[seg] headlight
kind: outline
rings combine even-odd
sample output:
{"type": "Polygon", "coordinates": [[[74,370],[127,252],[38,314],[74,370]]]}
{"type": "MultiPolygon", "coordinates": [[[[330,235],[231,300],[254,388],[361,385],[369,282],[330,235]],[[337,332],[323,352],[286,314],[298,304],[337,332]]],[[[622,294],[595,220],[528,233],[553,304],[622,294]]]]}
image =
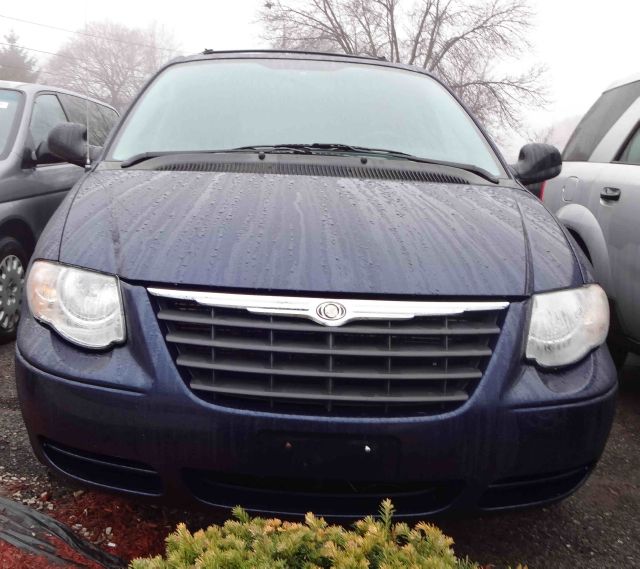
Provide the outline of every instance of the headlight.
{"type": "Polygon", "coordinates": [[[609,306],[606,294],[599,285],[589,285],[580,288],[534,295],[526,353],[527,358],[534,360],[540,365],[546,367],[563,366],[577,362],[593,349],[605,342],[609,327],[609,306]]]}
{"type": "Polygon", "coordinates": [[[125,340],[125,325],[119,283],[115,276],[103,274],[45,261],[35,261],[32,266],[27,279],[27,298],[29,307],[35,319],[48,324],[67,340],[86,348],[104,348],[125,340]]]}

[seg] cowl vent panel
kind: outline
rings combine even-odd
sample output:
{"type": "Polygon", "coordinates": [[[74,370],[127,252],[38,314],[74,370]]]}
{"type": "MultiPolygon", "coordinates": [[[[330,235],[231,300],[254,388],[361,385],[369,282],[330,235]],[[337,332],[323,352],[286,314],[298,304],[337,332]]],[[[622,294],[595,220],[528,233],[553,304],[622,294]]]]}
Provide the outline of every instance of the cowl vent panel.
{"type": "Polygon", "coordinates": [[[193,161],[159,165],[156,169],[163,171],[208,172],[283,175],[318,176],[399,181],[420,182],[467,185],[468,181],[460,177],[433,171],[383,168],[301,163],[286,163],[282,162],[274,163],[224,162],[193,161]]]}

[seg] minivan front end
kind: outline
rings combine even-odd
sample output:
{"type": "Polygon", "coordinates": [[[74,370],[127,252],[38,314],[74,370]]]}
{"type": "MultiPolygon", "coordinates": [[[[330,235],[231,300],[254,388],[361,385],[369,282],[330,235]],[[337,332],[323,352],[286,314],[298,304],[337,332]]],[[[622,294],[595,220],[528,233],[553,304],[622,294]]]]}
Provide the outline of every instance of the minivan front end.
{"type": "MultiPolygon", "coordinates": [[[[131,341],[107,352],[87,353],[70,345],[29,316],[25,317],[17,359],[20,396],[31,439],[39,458],[57,472],[96,486],[142,496],[162,497],[177,504],[197,503],[228,507],[240,504],[255,512],[273,515],[303,514],[307,509],[333,517],[353,517],[374,511],[381,498],[392,497],[400,515],[420,516],[453,509],[499,509],[542,503],[564,497],[582,483],[602,453],[612,419],[615,388],[610,357],[603,346],[567,370],[546,372],[523,360],[523,333],[529,317],[530,301],[498,302],[424,303],[427,316],[398,317],[404,303],[399,301],[384,319],[356,320],[336,328],[296,316],[270,313],[274,302],[292,302],[271,296],[249,298],[247,311],[238,295],[185,294],[174,289],[152,289],[121,282],[131,341]]],[[[351,306],[350,299],[310,300],[314,307],[324,304],[351,306]]],[[[370,315],[387,301],[365,301],[370,315]]],[[[406,302],[413,312],[420,303],[406,302]]]]}
{"type": "MultiPolygon", "coordinates": [[[[585,481],[603,451],[614,414],[617,375],[604,342],[608,327],[607,299],[555,219],[510,176],[477,125],[446,105],[429,120],[451,125],[451,155],[447,161],[427,153],[443,132],[441,127],[390,154],[393,135],[385,121],[406,129],[422,117],[422,109],[412,120],[380,117],[370,136],[380,136],[379,146],[363,148],[364,117],[355,139],[344,129],[339,140],[320,134],[332,118],[300,124],[307,103],[318,110],[330,92],[345,105],[362,99],[356,88],[371,71],[381,80],[379,92],[408,92],[404,81],[430,77],[383,62],[324,56],[244,56],[250,67],[233,67],[238,55],[203,57],[183,64],[186,83],[207,79],[227,105],[252,103],[245,90],[231,96],[253,74],[266,92],[253,122],[282,112],[274,89],[296,85],[284,94],[301,107],[288,110],[297,119],[279,128],[284,115],[258,127],[251,145],[240,121],[230,143],[202,138],[228,136],[191,125],[191,146],[174,150],[162,146],[180,121],[154,110],[154,99],[173,96],[182,101],[186,92],[161,73],[123,122],[104,158],[64,202],[39,243],[27,280],[28,305],[20,324],[16,361],[19,398],[32,445],[39,459],[60,475],[95,487],[165,502],[229,508],[238,505],[265,515],[294,516],[308,512],[344,520],[374,512],[382,499],[391,497],[400,517],[418,517],[453,511],[500,510],[547,503],[567,496],[585,481]],[[289,129],[272,141],[262,138],[275,128],[289,129]],[[469,139],[462,148],[455,142],[465,130],[469,139]],[[313,132],[313,139],[300,140],[301,132],[313,132]]],[[[389,105],[391,115],[403,115],[390,96],[357,105],[389,105]]],[[[418,96],[450,97],[432,85],[418,96]]],[[[187,109],[207,99],[197,92],[187,109]]]]}

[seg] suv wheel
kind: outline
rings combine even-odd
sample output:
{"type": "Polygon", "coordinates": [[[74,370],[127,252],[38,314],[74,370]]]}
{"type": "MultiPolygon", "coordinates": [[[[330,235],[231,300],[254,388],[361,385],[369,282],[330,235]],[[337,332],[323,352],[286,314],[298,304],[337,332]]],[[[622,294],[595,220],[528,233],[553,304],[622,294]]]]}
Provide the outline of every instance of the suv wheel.
{"type": "Polygon", "coordinates": [[[21,309],[23,293],[25,272],[28,260],[25,250],[17,240],[11,237],[2,237],[0,241],[0,344],[12,341],[15,337],[21,309]]]}

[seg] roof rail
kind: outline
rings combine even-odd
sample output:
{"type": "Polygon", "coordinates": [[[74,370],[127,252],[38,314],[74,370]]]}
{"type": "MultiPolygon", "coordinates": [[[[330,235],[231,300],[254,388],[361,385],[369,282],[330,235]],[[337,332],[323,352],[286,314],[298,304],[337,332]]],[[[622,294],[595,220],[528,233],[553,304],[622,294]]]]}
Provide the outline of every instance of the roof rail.
{"type": "Polygon", "coordinates": [[[318,55],[325,56],[334,56],[348,58],[352,58],[383,61],[387,61],[386,57],[382,56],[373,56],[361,54],[352,54],[336,52],[326,52],[305,50],[283,49],[258,49],[236,50],[221,50],[219,51],[207,48],[200,53],[203,55],[224,54],[263,53],[267,54],[271,53],[278,54],[318,55]]]}

